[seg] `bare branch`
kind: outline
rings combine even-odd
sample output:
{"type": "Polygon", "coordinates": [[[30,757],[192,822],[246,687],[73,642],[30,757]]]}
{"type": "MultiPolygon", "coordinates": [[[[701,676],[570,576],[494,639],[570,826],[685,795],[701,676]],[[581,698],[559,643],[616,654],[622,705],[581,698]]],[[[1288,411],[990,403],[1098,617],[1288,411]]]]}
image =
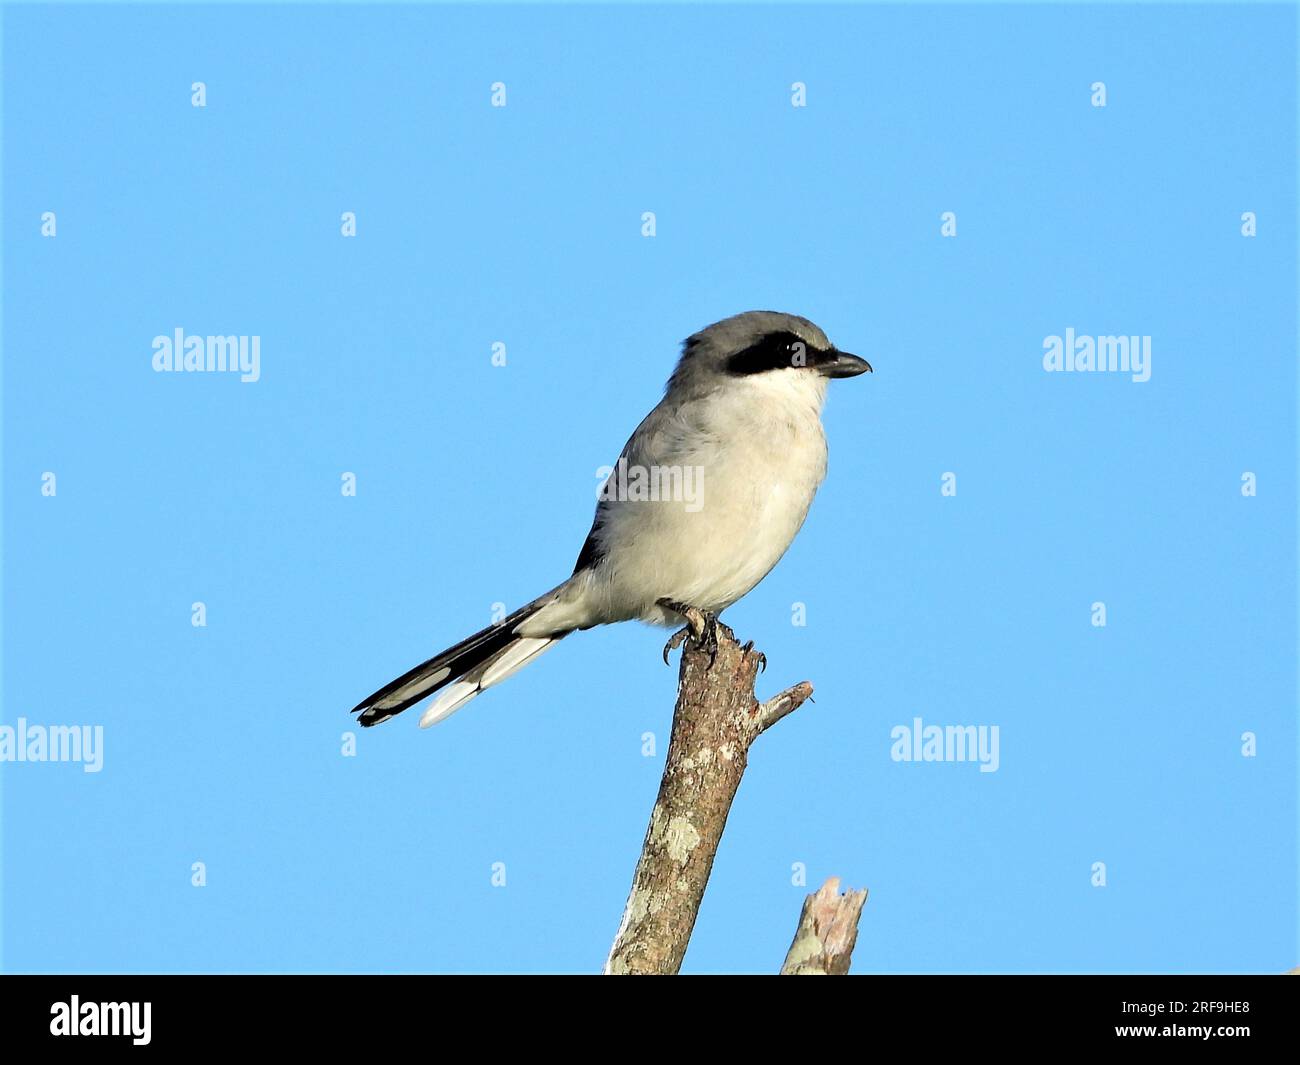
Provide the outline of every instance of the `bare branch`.
{"type": "Polygon", "coordinates": [[[811,696],[813,689],[810,682],[803,681],[785,690],[762,705],[759,710],[759,733],[763,732],[785,716],[792,712],[811,696]]]}
{"type": "Polygon", "coordinates": [[[759,734],[803,703],[813,691],[810,683],[802,682],[761,705],[754,695],[754,684],[763,656],[749,646],[741,647],[727,627],[718,624],[716,652],[712,655],[702,639],[687,639],[682,654],[677,702],[664,772],[621,923],[604,970],[608,974],[676,974],[680,969],[726,821],[747,763],[750,746],[759,734]]]}
{"type": "Polygon", "coordinates": [[[866,889],[839,894],[839,877],[832,877],[816,892],[806,897],[795,936],[781,970],[781,975],[844,975],[848,973],[856,940],[859,918],[867,897],[866,889]]]}

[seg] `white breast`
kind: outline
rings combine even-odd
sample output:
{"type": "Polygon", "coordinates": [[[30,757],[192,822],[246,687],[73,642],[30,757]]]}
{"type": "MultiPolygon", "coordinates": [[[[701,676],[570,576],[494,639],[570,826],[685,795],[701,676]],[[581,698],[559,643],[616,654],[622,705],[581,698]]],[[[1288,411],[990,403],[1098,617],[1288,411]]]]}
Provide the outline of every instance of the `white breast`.
{"type": "Polygon", "coordinates": [[[628,458],[634,464],[689,465],[700,470],[702,491],[697,500],[620,501],[607,506],[602,537],[605,556],[581,595],[594,623],[635,618],[662,624],[678,624],[681,619],[656,605],[662,597],[717,613],[749,592],[780,559],[799,530],[826,471],[827,453],[820,415],[826,380],[805,371],[789,370],[729,382],[728,388],[674,408],[658,408],[630,443],[628,458]]]}

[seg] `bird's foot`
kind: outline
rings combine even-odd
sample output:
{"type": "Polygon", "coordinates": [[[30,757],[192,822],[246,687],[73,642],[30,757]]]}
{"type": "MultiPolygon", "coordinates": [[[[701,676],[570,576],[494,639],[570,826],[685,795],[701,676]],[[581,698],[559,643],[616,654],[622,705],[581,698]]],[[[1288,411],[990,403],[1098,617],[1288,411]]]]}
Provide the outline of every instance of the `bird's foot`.
{"type": "Polygon", "coordinates": [[[756,656],[760,672],[765,672],[767,658],[763,652],[754,652],[754,641],[748,641],[741,648],[742,654],[747,657],[753,654],[756,656]]]}
{"type": "Polygon", "coordinates": [[[734,639],[734,634],[720,621],[715,613],[703,612],[703,632],[695,638],[696,645],[709,654],[709,668],[712,668],[716,660],[718,649],[718,633],[720,628],[734,639]]]}
{"type": "Polygon", "coordinates": [[[682,646],[688,637],[697,642],[701,640],[706,628],[706,619],[704,613],[692,607],[666,598],[658,599],[658,605],[680,615],[687,621],[687,625],[673,634],[663,647],[663,657],[665,664],[669,664],[669,656],[672,651],[682,646]]]}
{"type": "Polygon", "coordinates": [[[710,669],[717,657],[719,628],[729,638],[734,640],[734,632],[719,620],[718,615],[685,604],[677,603],[665,598],[658,601],[660,605],[681,615],[688,622],[685,627],[673,634],[665,645],[663,651],[664,662],[668,665],[670,652],[681,646],[689,637],[695,645],[710,655],[710,669]]]}
{"type": "Polygon", "coordinates": [[[674,633],[665,644],[663,650],[663,659],[666,665],[670,665],[670,661],[669,657],[671,652],[681,646],[689,635],[691,631],[689,627],[684,627],[674,633]]]}

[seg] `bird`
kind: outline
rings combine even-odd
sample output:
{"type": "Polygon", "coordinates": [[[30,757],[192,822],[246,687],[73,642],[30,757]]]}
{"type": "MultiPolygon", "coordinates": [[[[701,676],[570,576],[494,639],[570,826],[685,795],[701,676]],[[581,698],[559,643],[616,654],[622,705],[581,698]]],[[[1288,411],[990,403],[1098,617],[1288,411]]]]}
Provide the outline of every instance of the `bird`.
{"type": "Polygon", "coordinates": [[[353,710],[363,727],[376,726],[435,694],[419,720],[422,728],[444,720],[484,691],[502,682],[576,631],[631,620],[672,627],[688,622],[664,647],[664,656],[688,634],[715,648],[719,614],[751,591],[781,559],[803,524],[827,469],[828,453],[821,415],[829,381],[873,372],[868,360],[838,349],[818,326],[802,316],[772,311],[750,311],[723,319],[687,337],[661,400],[630,436],[599,495],[594,520],[570,577],[502,619],[419,664],[360,702],[353,710]]]}

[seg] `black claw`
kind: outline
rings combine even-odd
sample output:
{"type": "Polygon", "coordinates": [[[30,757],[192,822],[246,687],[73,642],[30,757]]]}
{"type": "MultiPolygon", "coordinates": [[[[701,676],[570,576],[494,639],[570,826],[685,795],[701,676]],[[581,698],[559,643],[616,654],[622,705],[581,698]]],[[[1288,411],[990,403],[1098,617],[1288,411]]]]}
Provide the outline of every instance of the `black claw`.
{"type": "Polygon", "coordinates": [[[685,627],[672,635],[663,647],[663,658],[665,665],[670,665],[669,657],[670,652],[681,646],[690,634],[690,627],[685,627]]]}
{"type": "Polygon", "coordinates": [[[704,612],[704,626],[701,636],[700,647],[709,653],[709,669],[715,664],[718,651],[718,633],[719,621],[716,614],[704,612]]]}
{"type": "Polygon", "coordinates": [[[754,643],[752,640],[746,642],[741,649],[743,655],[748,656],[752,653],[757,657],[759,672],[765,672],[766,666],[766,655],[762,652],[754,652],[754,643]]]}
{"type": "Polygon", "coordinates": [[[669,664],[669,653],[683,644],[689,637],[695,647],[709,653],[709,669],[715,664],[719,647],[718,638],[719,630],[734,642],[734,632],[718,619],[718,614],[699,610],[664,597],[656,601],[659,605],[683,616],[687,621],[687,626],[673,635],[665,645],[663,655],[665,663],[669,664]],[[698,620],[699,632],[695,627],[698,620]]]}

